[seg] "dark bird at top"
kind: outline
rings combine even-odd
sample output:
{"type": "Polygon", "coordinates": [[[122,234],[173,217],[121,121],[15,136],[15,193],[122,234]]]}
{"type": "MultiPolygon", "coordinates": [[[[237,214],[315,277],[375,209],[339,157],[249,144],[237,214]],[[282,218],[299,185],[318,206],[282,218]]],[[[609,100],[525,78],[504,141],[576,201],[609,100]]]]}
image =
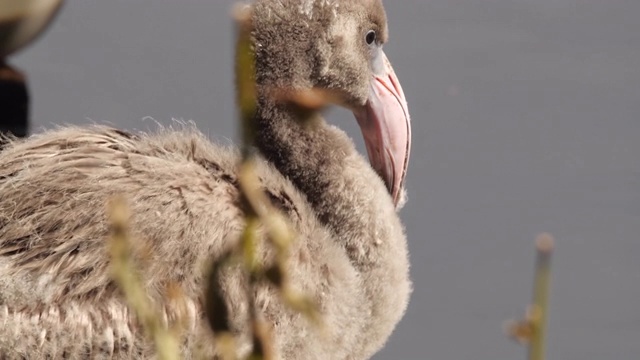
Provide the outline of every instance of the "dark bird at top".
{"type": "MultiPolygon", "coordinates": [[[[405,312],[411,290],[406,236],[397,212],[406,198],[404,187],[410,148],[410,122],[405,95],[382,48],[388,38],[387,20],[381,0],[258,0],[251,4],[252,42],[256,57],[257,107],[255,121],[260,184],[274,206],[281,210],[297,234],[286,270],[292,286],[313,298],[326,325],[322,331],[284,304],[272,285],[262,284],[254,291],[254,306],[271,329],[276,359],[368,359],[384,345],[405,312]],[[339,95],[339,103],[353,111],[365,140],[369,161],[357,152],[349,136],[314,113],[309,124],[298,121],[298,108],[279,100],[272,89],[304,90],[313,88],[325,89],[339,95]]],[[[237,181],[238,151],[212,143],[194,128],[161,129],[151,134],[133,134],[104,126],[64,127],[11,142],[0,154],[0,352],[3,358],[105,358],[122,359],[154,357],[153,349],[110,276],[108,247],[109,225],[104,204],[115,194],[123,194],[130,206],[133,247],[146,253],[141,270],[145,290],[162,313],[163,321],[170,324],[179,318],[185,330],[180,343],[184,358],[217,354],[202,308],[206,266],[238,242],[245,222],[237,181]],[[178,284],[186,305],[177,307],[166,295],[168,284],[178,284]]],[[[230,325],[240,340],[239,356],[250,351],[246,281],[239,271],[229,270],[220,279],[221,291],[228,306],[230,325]]],[[[273,254],[262,250],[258,260],[267,261],[273,254]]]]}

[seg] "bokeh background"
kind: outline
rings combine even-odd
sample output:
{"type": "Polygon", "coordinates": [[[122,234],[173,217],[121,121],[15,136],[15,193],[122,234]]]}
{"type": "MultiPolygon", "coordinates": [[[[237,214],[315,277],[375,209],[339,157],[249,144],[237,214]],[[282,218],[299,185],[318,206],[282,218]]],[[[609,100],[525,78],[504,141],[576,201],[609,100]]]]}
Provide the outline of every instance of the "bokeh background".
{"type": "MultiPolygon", "coordinates": [[[[412,114],[414,142],[408,183],[410,198],[402,213],[409,237],[415,290],[407,314],[390,341],[374,359],[524,359],[524,349],[506,339],[501,327],[504,320],[520,316],[530,297],[534,259],[533,238],[544,230],[556,236],[548,352],[551,359],[637,359],[640,354],[640,65],[640,0],[404,0],[386,2],[392,41],[385,47],[405,90],[412,114]]],[[[170,125],[172,118],[195,121],[212,139],[228,143],[237,138],[232,83],[232,24],[228,15],[232,0],[69,0],[49,33],[11,62],[29,73],[33,102],[33,131],[64,124],[108,123],[129,129],[152,130],[157,122],[170,125]]],[[[355,120],[344,109],[330,112],[331,121],[347,130],[363,150],[355,120]]]]}

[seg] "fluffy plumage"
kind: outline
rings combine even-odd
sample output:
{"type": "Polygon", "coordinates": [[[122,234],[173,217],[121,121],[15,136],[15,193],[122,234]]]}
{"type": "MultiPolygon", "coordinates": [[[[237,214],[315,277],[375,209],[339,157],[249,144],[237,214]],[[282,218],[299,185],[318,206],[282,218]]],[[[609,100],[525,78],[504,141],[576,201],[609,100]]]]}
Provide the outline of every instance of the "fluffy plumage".
{"type": "MultiPolygon", "coordinates": [[[[0,352],[3,358],[148,358],[154,354],[108,276],[106,202],[113,194],[124,194],[131,205],[133,235],[138,241],[134,246],[145,255],[142,277],[153,300],[163,309],[165,322],[187,319],[182,354],[189,359],[198,353],[215,354],[202,314],[203,266],[237,241],[243,226],[243,211],[239,201],[236,179],[237,152],[211,143],[195,129],[161,130],[154,134],[131,134],[105,127],[67,127],[13,142],[0,154],[0,352]],[[169,285],[177,283],[188,300],[186,307],[177,306],[164,296],[169,285]]],[[[260,0],[255,3],[254,14],[259,97],[257,145],[263,156],[257,168],[263,186],[272,202],[286,214],[298,234],[288,268],[293,286],[314,297],[328,326],[324,336],[298,314],[283,305],[271,287],[264,285],[256,290],[256,306],[272,327],[278,359],[367,359],[382,346],[405,311],[410,291],[405,235],[394,204],[383,181],[357,151],[346,134],[317,117],[310,127],[297,123],[290,108],[269,98],[269,88],[318,86],[341,90],[347,107],[364,104],[369,70],[365,51],[348,36],[359,36],[360,27],[377,26],[386,38],[386,22],[380,1],[260,0]]],[[[244,337],[242,353],[248,350],[244,280],[237,271],[230,270],[221,280],[235,330],[244,337]]]]}

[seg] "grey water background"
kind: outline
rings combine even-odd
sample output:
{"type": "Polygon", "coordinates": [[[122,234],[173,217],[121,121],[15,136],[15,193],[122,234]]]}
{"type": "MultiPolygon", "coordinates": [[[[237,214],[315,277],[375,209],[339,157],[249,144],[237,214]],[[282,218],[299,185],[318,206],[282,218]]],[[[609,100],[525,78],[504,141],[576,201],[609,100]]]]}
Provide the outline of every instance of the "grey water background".
{"type": "MultiPolygon", "coordinates": [[[[524,359],[524,349],[504,338],[501,327],[504,320],[520,316],[530,298],[534,259],[533,238],[543,230],[554,234],[558,243],[554,256],[548,355],[550,359],[640,359],[640,0],[407,0],[386,2],[392,39],[386,48],[407,95],[413,119],[413,146],[408,183],[410,199],[402,214],[407,229],[415,289],[407,314],[388,343],[374,359],[524,359]]],[[[172,118],[193,120],[214,139],[228,143],[237,136],[232,81],[232,24],[228,15],[231,1],[170,0],[69,0],[49,33],[11,62],[28,72],[33,98],[34,131],[64,123],[109,123],[129,129],[153,129],[155,120],[168,125],[172,118]]],[[[330,112],[331,121],[347,130],[363,149],[355,120],[344,110],[330,112]]]]}

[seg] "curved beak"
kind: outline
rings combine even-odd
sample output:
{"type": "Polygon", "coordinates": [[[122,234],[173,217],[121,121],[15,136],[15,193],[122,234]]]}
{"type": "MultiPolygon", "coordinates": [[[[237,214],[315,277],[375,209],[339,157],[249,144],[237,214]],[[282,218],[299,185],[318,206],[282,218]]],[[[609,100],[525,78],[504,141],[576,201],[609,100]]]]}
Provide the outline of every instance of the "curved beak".
{"type": "Polygon", "coordinates": [[[370,162],[373,168],[383,179],[396,207],[399,202],[406,175],[411,145],[411,126],[407,103],[402,88],[386,55],[382,51],[380,54],[382,63],[379,70],[374,74],[371,84],[370,93],[366,104],[361,108],[354,110],[354,114],[362,131],[370,162]]]}

